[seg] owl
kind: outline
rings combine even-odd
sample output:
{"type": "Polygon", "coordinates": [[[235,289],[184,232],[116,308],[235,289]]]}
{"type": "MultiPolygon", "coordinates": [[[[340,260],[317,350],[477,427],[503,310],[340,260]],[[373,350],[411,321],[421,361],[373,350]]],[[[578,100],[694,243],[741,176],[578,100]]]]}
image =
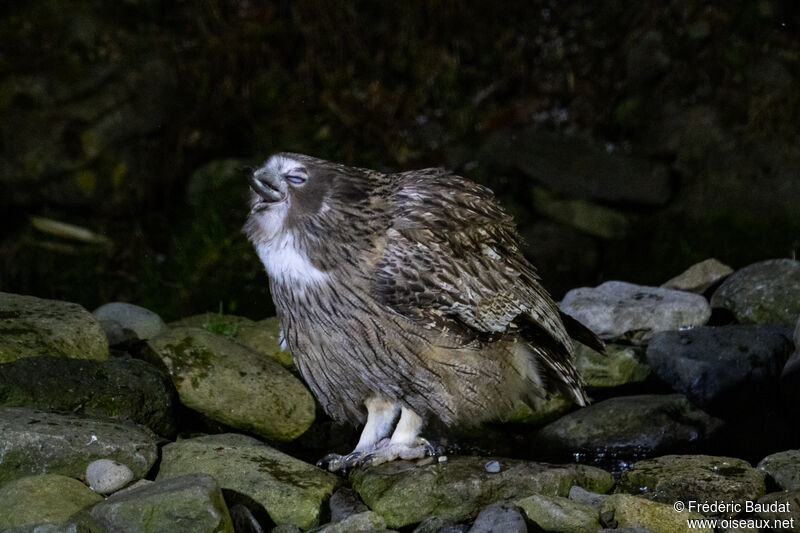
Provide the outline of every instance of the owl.
{"type": "Polygon", "coordinates": [[[583,406],[588,400],[575,367],[573,338],[601,351],[600,340],[579,322],[562,313],[540,283],[537,273],[522,253],[515,224],[488,188],[440,168],[393,173],[350,167],[301,154],[278,153],[247,176],[252,190],[249,215],[244,230],[265,268],[286,344],[294,357],[297,368],[326,412],[335,420],[364,426],[352,454],[326,456],[320,463],[333,471],[363,464],[424,457],[432,448],[420,434],[426,421],[434,417],[448,425],[473,425],[503,416],[523,402],[535,407],[550,394],[559,391],[583,406]]]}

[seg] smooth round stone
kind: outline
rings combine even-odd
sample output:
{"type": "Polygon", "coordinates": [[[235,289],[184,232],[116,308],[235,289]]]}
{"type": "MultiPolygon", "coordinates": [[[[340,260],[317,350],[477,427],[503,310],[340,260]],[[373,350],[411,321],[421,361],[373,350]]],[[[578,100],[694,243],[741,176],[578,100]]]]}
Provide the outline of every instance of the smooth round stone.
{"type": "Polygon", "coordinates": [[[87,466],[86,473],[86,481],[92,489],[101,494],[109,494],[118,491],[127,485],[134,479],[134,475],[130,468],[125,465],[109,459],[100,459],[92,462],[87,466]]]}
{"type": "Polygon", "coordinates": [[[485,470],[489,473],[497,473],[501,470],[500,464],[499,462],[495,460],[490,460],[492,461],[488,461],[485,465],[485,470]]]}

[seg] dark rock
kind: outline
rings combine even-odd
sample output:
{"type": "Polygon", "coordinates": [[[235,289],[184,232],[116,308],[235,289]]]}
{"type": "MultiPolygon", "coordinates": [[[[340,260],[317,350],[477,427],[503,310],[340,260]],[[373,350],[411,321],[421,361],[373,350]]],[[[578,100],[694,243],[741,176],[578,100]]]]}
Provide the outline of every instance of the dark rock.
{"type": "Polygon", "coordinates": [[[729,415],[733,417],[741,416],[745,412],[761,411],[765,405],[777,402],[779,377],[786,361],[793,348],[787,329],[775,326],[754,326],[733,325],[716,327],[701,327],[684,331],[671,331],[659,333],[652,338],[646,353],[647,361],[654,374],[678,391],[687,396],[692,403],[718,416],[729,415]]]}
{"type": "Polygon", "coordinates": [[[800,261],[788,259],[773,259],[750,265],[734,273],[714,292],[711,301],[711,307],[729,309],[740,323],[762,324],[770,323],[794,325],[800,315],[800,261]]]}
{"type": "Polygon", "coordinates": [[[349,488],[340,488],[332,495],[329,504],[331,516],[331,522],[338,522],[352,515],[361,513],[370,509],[361,501],[355,491],[349,488]]]}
{"type": "Polygon", "coordinates": [[[368,533],[382,533],[387,531],[385,522],[383,518],[375,512],[367,510],[356,514],[351,515],[341,521],[327,524],[315,530],[316,533],[349,533],[353,532],[368,533]]]}
{"type": "Polygon", "coordinates": [[[646,343],[656,332],[699,326],[706,323],[711,315],[711,310],[707,301],[700,295],[657,287],[642,286],[620,281],[609,281],[593,288],[585,287],[571,290],[564,297],[560,305],[562,311],[577,319],[605,340],[622,339],[638,344],[646,343]]]}
{"type": "Polygon", "coordinates": [[[769,455],[763,459],[758,463],[757,468],[768,474],[773,481],[783,490],[787,491],[800,490],[800,450],[788,450],[769,455]]]}
{"type": "Polygon", "coordinates": [[[236,533],[263,533],[264,530],[260,523],[255,517],[248,507],[242,504],[236,504],[229,507],[229,512],[236,533]]]}
{"type": "Polygon", "coordinates": [[[786,492],[778,492],[765,495],[757,502],[760,508],[756,514],[760,517],[771,521],[773,530],[782,531],[800,532],[800,489],[786,492]],[[780,525],[776,524],[776,521],[780,521],[780,525]]]}
{"type": "Polygon", "coordinates": [[[401,527],[416,523],[431,515],[454,520],[464,519],[482,507],[500,500],[518,499],[535,493],[549,495],[566,496],[573,485],[579,485],[596,492],[607,492],[614,483],[610,474],[598,469],[581,465],[553,465],[507,459],[498,459],[501,465],[500,473],[487,473],[485,469],[486,457],[452,457],[446,462],[419,466],[406,461],[397,461],[351,472],[350,479],[354,488],[370,508],[384,517],[389,527],[401,527]]]}
{"type": "MultiPolygon", "coordinates": [[[[677,501],[690,502],[736,502],[755,501],[765,494],[765,474],[741,459],[700,455],[668,455],[653,459],[637,462],[632,470],[623,473],[616,488],[617,492],[632,494],[662,503],[672,505],[677,501]]],[[[739,513],[733,509],[725,509],[718,511],[702,512],[708,516],[731,518],[739,513]]]]}
{"type": "Polygon", "coordinates": [[[59,357],[37,357],[21,359],[0,365],[0,405],[11,407],[28,407],[45,410],[81,413],[90,416],[112,417],[123,420],[129,420],[148,427],[158,434],[170,438],[176,434],[175,413],[177,398],[174,388],[167,376],[146,362],[128,357],[113,357],[104,361],[81,360],[59,357]]]}
{"type": "Polygon", "coordinates": [[[692,406],[683,395],[646,395],[619,397],[602,401],[569,414],[542,428],[537,435],[537,449],[556,460],[577,459],[582,462],[608,466],[615,471],[624,470],[630,462],[638,459],[695,448],[711,438],[719,429],[722,423],[717,419],[692,406]]]}
{"type": "Polygon", "coordinates": [[[512,504],[503,502],[499,502],[490,505],[482,509],[476,518],[472,526],[469,530],[469,533],[527,533],[527,526],[525,520],[518,507],[512,504]]]}

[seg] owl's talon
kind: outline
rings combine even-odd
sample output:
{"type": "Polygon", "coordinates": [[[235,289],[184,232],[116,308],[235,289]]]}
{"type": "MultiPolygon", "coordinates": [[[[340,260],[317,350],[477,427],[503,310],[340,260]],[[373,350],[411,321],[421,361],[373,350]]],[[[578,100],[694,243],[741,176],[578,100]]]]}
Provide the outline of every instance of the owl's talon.
{"type": "Polygon", "coordinates": [[[383,446],[377,448],[372,452],[364,456],[360,464],[363,467],[375,466],[398,459],[411,460],[434,456],[436,455],[435,448],[426,439],[418,438],[411,444],[389,443],[383,446]]]}

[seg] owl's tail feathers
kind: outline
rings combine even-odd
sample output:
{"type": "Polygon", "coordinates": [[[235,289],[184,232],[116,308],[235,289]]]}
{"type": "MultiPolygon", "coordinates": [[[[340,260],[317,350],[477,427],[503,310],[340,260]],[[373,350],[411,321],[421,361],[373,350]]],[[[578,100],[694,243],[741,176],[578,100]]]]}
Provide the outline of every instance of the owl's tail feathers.
{"type": "Polygon", "coordinates": [[[605,344],[594,332],[576,319],[560,310],[561,318],[567,332],[570,337],[603,355],[606,355],[605,344]]]}

